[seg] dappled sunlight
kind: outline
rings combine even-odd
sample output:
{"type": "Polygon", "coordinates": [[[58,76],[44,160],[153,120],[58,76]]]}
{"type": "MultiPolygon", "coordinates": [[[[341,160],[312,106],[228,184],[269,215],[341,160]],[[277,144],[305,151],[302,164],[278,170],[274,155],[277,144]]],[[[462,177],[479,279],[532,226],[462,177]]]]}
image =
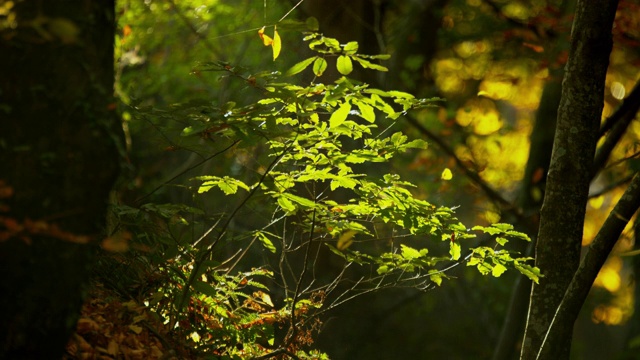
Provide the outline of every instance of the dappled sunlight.
{"type": "Polygon", "coordinates": [[[456,116],[456,122],[463,127],[471,125],[475,134],[482,135],[488,135],[501,129],[503,123],[497,110],[493,102],[492,101],[480,98],[472,99],[462,108],[458,109],[456,116]]]}
{"type": "Polygon", "coordinates": [[[599,273],[594,283],[594,286],[602,287],[612,293],[617,291],[620,289],[621,283],[620,272],[622,268],[622,260],[618,257],[611,257],[603,267],[599,273]]]}
{"type": "Polygon", "coordinates": [[[613,326],[626,324],[625,323],[633,316],[635,299],[634,293],[635,285],[624,285],[615,291],[613,299],[607,303],[599,304],[592,310],[591,319],[594,323],[598,324],[600,323],[613,326]]]}

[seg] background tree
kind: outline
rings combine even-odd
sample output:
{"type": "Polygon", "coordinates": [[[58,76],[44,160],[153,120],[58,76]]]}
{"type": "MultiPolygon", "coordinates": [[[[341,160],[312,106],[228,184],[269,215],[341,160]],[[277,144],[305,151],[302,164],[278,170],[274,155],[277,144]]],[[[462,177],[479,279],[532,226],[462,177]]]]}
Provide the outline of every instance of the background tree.
{"type": "Polygon", "coordinates": [[[118,172],[119,158],[116,144],[119,140],[119,126],[113,94],[113,43],[115,22],[114,1],[3,1],[0,5],[3,17],[0,23],[0,65],[3,80],[0,86],[0,182],[2,211],[0,215],[0,291],[3,295],[0,304],[0,357],[18,359],[60,358],[77,320],[96,245],[105,225],[108,196],[118,172]]]}

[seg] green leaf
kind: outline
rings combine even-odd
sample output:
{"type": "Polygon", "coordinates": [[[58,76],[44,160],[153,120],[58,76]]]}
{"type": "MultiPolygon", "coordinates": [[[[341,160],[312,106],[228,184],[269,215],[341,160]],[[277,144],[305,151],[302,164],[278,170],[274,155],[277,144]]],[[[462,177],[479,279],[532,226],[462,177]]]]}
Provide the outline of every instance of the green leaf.
{"type": "Polygon", "coordinates": [[[283,193],[281,197],[281,198],[284,197],[301,205],[310,208],[314,208],[317,204],[313,201],[296,195],[288,193],[283,193]]]}
{"type": "Polygon", "coordinates": [[[371,59],[387,60],[391,58],[391,55],[389,54],[380,54],[376,55],[368,55],[367,57],[371,59]]]}
{"type": "Polygon", "coordinates": [[[293,66],[288,70],[285,73],[286,76],[291,76],[297,74],[301,72],[309,66],[313,62],[319,57],[316,56],[314,57],[308,58],[304,60],[299,62],[293,66]]]}
{"type": "Polygon", "coordinates": [[[342,55],[338,57],[337,62],[337,69],[342,75],[346,75],[350,74],[353,70],[353,67],[351,59],[349,56],[342,55]]]}
{"type": "Polygon", "coordinates": [[[351,104],[350,104],[346,102],[342,104],[341,104],[339,108],[333,112],[333,113],[330,118],[329,123],[330,128],[334,128],[340,126],[346,119],[351,109],[351,104]]]}
{"type": "Polygon", "coordinates": [[[179,136],[188,136],[197,135],[201,133],[211,126],[211,124],[201,123],[201,124],[185,127],[179,136]]]}
{"type": "Polygon", "coordinates": [[[326,60],[324,58],[318,57],[314,62],[313,67],[313,71],[315,75],[319,77],[322,76],[328,65],[326,60]]]}
{"type": "Polygon", "coordinates": [[[355,54],[358,50],[359,46],[357,42],[355,41],[351,41],[353,42],[348,42],[348,43],[344,45],[343,50],[346,55],[351,55],[355,54]]]}
{"type": "Polygon", "coordinates": [[[428,147],[428,143],[425,141],[421,139],[416,139],[409,142],[404,145],[405,148],[410,148],[427,149],[428,147]]]}
{"type": "Polygon", "coordinates": [[[434,282],[436,285],[440,286],[442,283],[442,274],[437,272],[433,270],[432,270],[428,273],[430,273],[430,280],[434,282]]]}
{"type": "Polygon", "coordinates": [[[285,211],[291,213],[295,212],[296,208],[296,206],[288,199],[282,196],[281,196],[277,198],[277,202],[280,207],[285,211]]]}
{"type": "Polygon", "coordinates": [[[472,230],[477,231],[482,231],[491,235],[501,234],[502,232],[501,230],[493,227],[474,226],[472,229],[472,230]]]}
{"type": "Polygon", "coordinates": [[[528,241],[532,241],[531,240],[527,234],[520,232],[512,230],[510,230],[506,232],[506,234],[512,237],[513,237],[528,241]]]}
{"type": "Polygon", "coordinates": [[[357,56],[353,56],[353,60],[357,61],[363,68],[366,68],[374,70],[386,72],[389,69],[385,67],[368,61],[363,59],[363,58],[357,56]]]}
{"type": "Polygon", "coordinates": [[[331,182],[330,186],[332,191],[339,187],[343,187],[349,189],[354,189],[355,187],[358,183],[359,182],[351,178],[344,176],[336,176],[331,182]]]}
{"type": "Polygon", "coordinates": [[[491,226],[501,230],[504,231],[512,230],[513,229],[513,225],[504,223],[494,223],[496,224],[492,224],[491,226]]]}
{"type": "Polygon", "coordinates": [[[388,91],[389,94],[394,97],[406,99],[414,99],[415,97],[415,96],[409,93],[405,92],[392,90],[393,91],[388,91]]]}
{"type": "Polygon", "coordinates": [[[482,262],[477,265],[477,267],[478,271],[483,275],[487,275],[492,269],[491,265],[486,263],[487,262],[482,262]]]}
{"type": "Polygon", "coordinates": [[[262,232],[257,232],[258,239],[260,240],[264,247],[272,253],[276,253],[276,249],[271,240],[262,232]]]}
{"type": "Polygon", "coordinates": [[[459,259],[461,255],[461,245],[456,242],[452,241],[451,243],[450,241],[450,248],[449,255],[450,253],[452,259],[455,260],[459,260],[459,259]]]}
{"type": "Polygon", "coordinates": [[[528,278],[533,281],[537,284],[539,283],[539,277],[542,277],[540,270],[538,267],[533,267],[529,265],[516,262],[514,265],[517,270],[528,278]]]}
{"type": "Polygon", "coordinates": [[[251,189],[242,181],[226,176],[221,178],[216,176],[202,176],[195,179],[200,180],[205,180],[202,185],[198,189],[198,193],[203,193],[208,191],[212,188],[216,186],[221,190],[227,195],[236,194],[238,187],[240,187],[248,191],[251,189]]]}
{"type": "Polygon", "coordinates": [[[502,246],[503,246],[509,241],[506,238],[500,237],[496,237],[496,242],[502,246]]]}
{"type": "Polygon", "coordinates": [[[380,276],[381,275],[388,273],[390,270],[390,269],[388,265],[382,265],[378,267],[377,272],[380,276]]]}
{"type": "Polygon", "coordinates": [[[235,183],[231,182],[228,182],[222,181],[218,183],[218,187],[227,195],[235,194],[237,191],[238,187],[235,183]]]}
{"type": "Polygon", "coordinates": [[[355,103],[360,112],[360,116],[366,120],[367,121],[371,123],[375,122],[375,113],[372,106],[369,105],[360,101],[359,101],[355,103]]]}
{"type": "Polygon", "coordinates": [[[507,269],[506,267],[501,264],[497,263],[499,264],[495,264],[491,272],[494,277],[500,277],[507,269]]]}
{"type": "Polygon", "coordinates": [[[406,259],[411,260],[422,257],[422,254],[417,250],[408,246],[401,244],[401,252],[402,256],[406,259]]]}

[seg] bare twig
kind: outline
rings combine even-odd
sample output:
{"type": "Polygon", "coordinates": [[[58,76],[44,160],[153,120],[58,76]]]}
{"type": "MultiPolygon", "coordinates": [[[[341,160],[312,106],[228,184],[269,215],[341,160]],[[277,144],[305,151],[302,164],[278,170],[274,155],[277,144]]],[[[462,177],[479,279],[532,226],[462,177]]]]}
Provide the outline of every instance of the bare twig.
{"type": "Polygon", "coordinates": [[[640,82],[637,82],[633,89],[629,95],[615,112],[605,120],[601,127],[600,132],[600,136],[604,136],[607,132],[613,128],[613,126],[627,114],[632,113],[634,114],[638,112],[638,107],[640,107],[640,82]]]}
{"type": "Polygon", "coordinates": [[[146,198],[150,196],[169,183],[173,181],[179,177],[196,168],[202,165],[208,161],[214,158],[230,149],[240,142],[240,140],[236,140],[230,144],[230,145],[219,151],[203,159],[203,160],[188,168],[159,185],[150,192],[135,200],[135,203],[138,203],[146,198]]]}
{"type": "Polygon", "coordinates": [[[166,0],[170,5],[172,9],[190,30],[193,33],[200,39],[205,46],[213,55],[220,56],[220,52],[211,44],[205,36],[200,33],[182,11],[178,8],[173,0],[166,0]]]}
{"type": "Polygon", "coordinates": [[[601,146],[597,149],[591,174],[592,178],[596,176],[599,171],[604,167],[611,153],[622,137],[626,132],[632,120],[634,119],[640,108],[640,82],[638,82],[632,91],[622,104],[605,122],[602,126],[600,132],[600,136],[607,135],[601,146]]]}
{"type": "Polygon", "coordinates": [[[290,351],[285,348],[280,348],[276,350],[274,350],[274,351],[264,355],[257,357],[253,358],[253,360],[264,360],[272,358],[282,354],[288,355],[289,356],[295,360],[300,360],[300,358],[296,355],[290,351]]]}

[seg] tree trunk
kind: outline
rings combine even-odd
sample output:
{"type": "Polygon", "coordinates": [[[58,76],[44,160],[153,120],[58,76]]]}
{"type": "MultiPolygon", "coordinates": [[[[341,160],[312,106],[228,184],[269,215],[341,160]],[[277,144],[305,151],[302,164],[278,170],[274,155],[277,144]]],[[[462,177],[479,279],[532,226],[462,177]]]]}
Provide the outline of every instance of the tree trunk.
{"type": "MultiPolygon", "coordinates": [[[[568,62],[566,66],[551,163],[548,175],[546,193],[541,212],[539,236],[536,248],[536,264],[545,276],[532,289],[528,319],[521,357],[525,359],[535,359],[551,321],[578,266],[584,219],[596,143],[598,136],[604,97],[604,82],[612,46],[611,31],[618,0],[608,0],[586,1],[582,0],[577,3],[568,62]]],[[[568,359],[573,327],[572,323],[562,324],[561,345],[554,359],[568,359]]]]}
{"type": "MultiPolygon", "coordinates": [[[[544,87],[530,139],[530,150],[524,177],[518,200],[518,204],[524,215],[530,220],[530,224],[518,224],[518,230],[526,232],[532,239],[533,245],[522,242],[516,250],[529,256],[533,255],[533,247],[537,238],[536,231],[539,225],[539,212],[546,185],[546,174],[549,168],[557,117],[557,111],[561,94],[561,71],[555,71],[544,87]]],[[[525,327],[527,311],[531,286],[531,281],[523,277],[517,277],[507,312],[493,356],[491,360],[504,360],[513,359],[519,352],[519,347],[522,333],[525,327]]],[[[509,218],[507,222],[516,222],[509,218]]]]}
{"type": "Polygon", "coordinates": [[[119,134],[113,94],[113,43],[115,27],[114,0],[67,0],[63,1],[31,1],[15,2],[16,27],[0,27],[0,68],[2,72],[0,86],[0,263],[2,273],[0,280],[0,359],[59,359],[76,323],[91,263],[91,257],[104,227],[108,195],[117,175],[119,158],[116,143],[119,134]]]}

